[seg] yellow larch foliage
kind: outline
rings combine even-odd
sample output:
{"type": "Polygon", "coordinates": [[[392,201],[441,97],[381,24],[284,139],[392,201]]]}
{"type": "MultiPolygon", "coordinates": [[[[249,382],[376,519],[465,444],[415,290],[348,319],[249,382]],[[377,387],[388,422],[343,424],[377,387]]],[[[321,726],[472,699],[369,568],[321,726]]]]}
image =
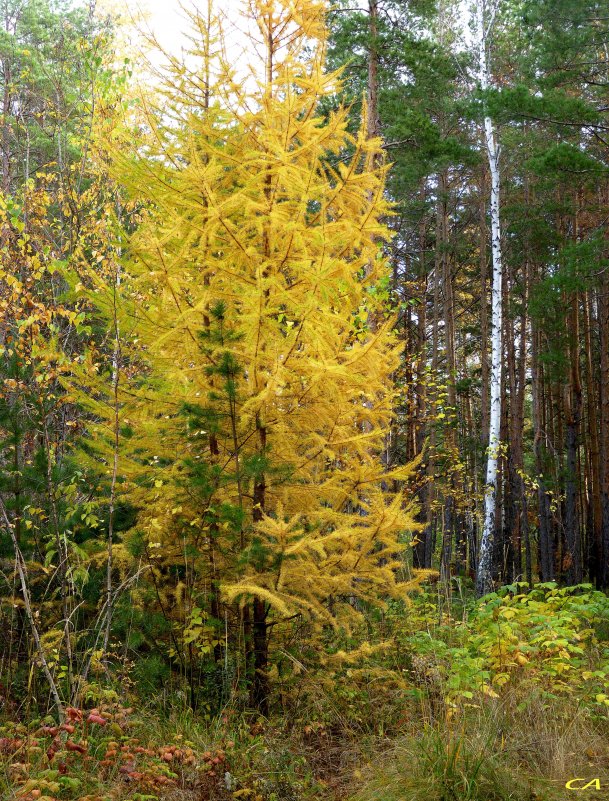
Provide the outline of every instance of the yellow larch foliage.
{"type": "Polygon", "coordinates": [[[110,146],[116,176],[144,208],[143,221],[130,239],[125,267],[125,329],[134,332],[143,366],[138,383],[122,398],[130,435],[122,441],[121,469],[139,513],[137,527],[155,564],[183,559],[191,607],[211,598],[211,617],[218,618],[220,608],[239,610],[257,676],[266,665],[267,622],[299,614],[334,625],[347,625],[356,614],[354,598],[376,601],[403,594],[412,585],[404,580],[402,552],[416,529],[405,486],[414,466],[386,467],[383,456],[394,394],[391,377],[400,360],[400,346],[392,332],[393,319],[376,297],[389,271],[379,243],[389,236],[383,220],[392,212],[383,196],[386,167],[374,166],[381,142],[347,132],[348,110],[341,106],[322,115],[321,102],[335,93],[341,76],[324,71],[325,36],[321,3],[254,0],[252,10],[264,51],[259,69],[241,87],[224,58],[220,29],[210,17],[194,16],[195,46],[186,66],[175,62],[157,106],[143,102],[145,146],[129,147],[128,133],[116,134],[110,146]]]}

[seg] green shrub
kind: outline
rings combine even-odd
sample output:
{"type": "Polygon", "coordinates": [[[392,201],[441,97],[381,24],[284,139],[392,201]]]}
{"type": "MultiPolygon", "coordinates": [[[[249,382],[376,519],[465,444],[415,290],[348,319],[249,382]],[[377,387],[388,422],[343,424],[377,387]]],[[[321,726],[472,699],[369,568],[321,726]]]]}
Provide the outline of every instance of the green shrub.
{"type": "Polygon", "coordinates": [[[609,597],[586,584],[562,589],[552,582],[529,589],[526,584],[515,584],[483,597],[461,620],[450,619],[435,625],[431,623],[424,629],[404,634],[404,645],[410,650],[413,680],[443,693],[448,702],[454,704],[474,701],[482,695],[496,697],[503,687],[517,687],[523,697],[538,692],[550,702],[560,696],[574,696],[580,704],[605,717],[609,699],[605,691],[609,681],[609,642],[606,638],[609,624],[609,597]]]}

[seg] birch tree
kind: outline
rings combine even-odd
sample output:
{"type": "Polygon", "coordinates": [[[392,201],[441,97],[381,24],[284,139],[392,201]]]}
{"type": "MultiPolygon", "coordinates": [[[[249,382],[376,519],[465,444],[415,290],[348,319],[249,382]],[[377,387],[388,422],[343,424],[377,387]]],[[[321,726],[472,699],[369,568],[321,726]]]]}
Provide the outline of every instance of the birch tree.
{"type": "MultiPolygon", "coordinates": [[[[501,412],[502,328],[502,279],[503,275],[500,218],[500,186],[499,153],[495,128],[485,104],[483,129],[486,152],[491,180],[490,215],[491,223],[492,271],[491,360],[490,385],[489,434],[485,488],[484,525],[480,543],[476,587],[477,595],[483,595],[492,588],[492,547],[496,513],[497,475],[501,412]]],[[[488,7],[484,0],[476,0],[475,18],[478,53],[478,83],[483,93],[492,85],[487,53],[488,36],[496,11],[496,6],[488,7]]]]}

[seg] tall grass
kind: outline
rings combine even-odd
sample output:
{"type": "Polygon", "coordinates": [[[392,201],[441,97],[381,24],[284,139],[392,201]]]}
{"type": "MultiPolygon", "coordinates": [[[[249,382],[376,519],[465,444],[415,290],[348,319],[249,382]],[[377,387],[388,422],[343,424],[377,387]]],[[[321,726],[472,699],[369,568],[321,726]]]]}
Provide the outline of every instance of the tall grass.
{"type": "MultiPolygon", "coordinates": [[[[563,801],[568,794],[564,786],[567,780],[576,776],[606,776],[609,784],[609,750],[607,746],[608,721],[594,720],[585,712],[565,702],[544,703],[541,698],[519,699],[512,695],[497,702],[491,701],[443,724],[437,720],[419,731],[414,730],[396,739],[390,748],[369,766],[352,788],[352,801],[534,801],[563,801]]],[[[587,801],[592,801],[594,795],[586,793],[587,801]]]]}

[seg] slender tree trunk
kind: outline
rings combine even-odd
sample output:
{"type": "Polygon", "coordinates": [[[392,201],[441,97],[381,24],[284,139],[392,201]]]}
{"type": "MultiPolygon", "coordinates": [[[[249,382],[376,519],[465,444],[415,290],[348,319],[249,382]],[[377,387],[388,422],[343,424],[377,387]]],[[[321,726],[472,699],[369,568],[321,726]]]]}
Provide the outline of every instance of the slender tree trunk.
{"type": "Polygon", "coordinates": [[[527,488],[524,475],[524,456],[523,433],[524,429],[526,376],[528,356],[527,351],[527,332],[528,324],[527,315],[529,276],[529,262],[525,260],[523,271],[523,292],[522,311],[520,319],[520,354],[518,397],[518,408],[523,424],[519,430],[518,447],[519,483],[518,483],[520,503],[521,535],[525,549],[525,578],[530,588],[533,584],[531,539],[528,515],[528,509],[527,488]]]}
{"type": "MultiPolygon", "coordinates": [[[[441,267],[438,250],[437,217],[436,218],[436,242],[433,272],[433,288],[431,346],[431,373],[434,389],[429,391],[430,399],[429,404],[432,409],[436,408],[438,397],[437,387],[439,375],[439,338],[441,267]]],[[[435,426],[432,426],[429,439],[429,456],[427,460],[427,477],[428,487],[427,500],[428,508],[427,527],[425,533],[425,563],[431,567],[436,544],[436,516],[433,510],[433,503],[438,494],[435,483],[435,479],[437,466],[436,461],[437,435],[435,426]]],[[[436,203],[440,202],[438,197],[436,203]]]]}
{"type": "Polygon", "coordinates": [[[446,418],[445,439],[448,473],[446,477],[446,487],[443,512],[443,536],[441,560],[441,574],[443,579],[450,578],[450,565],[452,558],[455,533],[455,473],[453,469],[456,449],[454,421],[453,417],[456,411],[456,392],[455,388],[456,372],[453,294],[453,279],[448,251],[448,176],[445,170],[438,175],[438,199],[436,232],[436,262],[438,273],[442,277],[443,297],[444,343],[447,377],[447,395],[449,411],[446,418]]]}
{"type": "MultiPolygon", "coordinates": [[[[416,453],[420,454],[424,448],[426,429],[427,401],[427,384],[426,377],[427,355],[427,261],[426,257],[427,229],[425,214],[423,213],[419,228],[419,294],[420,302],[417,309],[416,377],[416,429],[415,433],[416,453]]],[[[430,483],[427,479],[427,474],[425,471],[421,477],[421,485],[418,491],[420,507],[419,520],[426,525],[414,549],[414,563],[416,567],[430,568],[432,563],[427,561],[427,554],[431,552],[427,541],[431,538],[429,501],[430,491],[430,483]]],[[[426,202],[426,182],[423,178],[420,192],[423,208],[426,202]]],[[[432,457],[431,453],[427,453],[427,462],[431,461],[432,457]]]]}
{"type": "Polygon", "coordinates": [[[58,689],[49,667],[44,650],[32,607],[27,577],[27,567],[17,540],[14,525],[9,518],[2,500],[0,498],[0,512],[6,528],[10,536],[14,551],[17,571],[20,581],[26,615],[35,645],[38,657],[61,721],[65,719],[64,707],[60,697],[58,689]]]}
{"type": "Polygon", "coordinates": [[[481,173],[479,184],[479,255],[481,296],[480,305],[480,329],[481,335],[480,354],[481,376],[481,440],[483,447],[487,446],[489,439],[489,378],[490,372],[488,346],[489,332],[488,305],[488,287],[487,224],[487,172],[484,168],[481,173]]]}
{"type": "MultiPolygon", "coordinates": [[[[2,192],[6,195],[10,193],[11,187],[11,171],[13,158],[12,157],[10,137],[11,137],[11,131],[9,123],[9,118],[11,110],[12,100],[11,88],[13,81],[10,64],[10,56],[7,55],[2,61],[2,118],[0,138],[2,151],[1,156],[2,169],[1,184],[2,192]]],[[[4,29],[9,35],[11,26],[7,8],[4,23],[4,29]]]]}
{"type": "Polygon", "coordinates": [[[519,405],[516,368],[516,355],[514,322],[511,317],[506,320],[507,330],[507,362],[509,393],[509,410],[507,426],[509,432],[507,456],[505,512],[506,528],[506,539],[509,543],[510,557],[508,567],[508,577],[509,581],[522,579],[522,542],[521,519],[518,508],[519,504],[519,472],[521,460],[520,436],[523,426],[523,419],[519,405]]]}
{"type": "MultiPolygon", "coordinates": [[[[497,469],[500,443],[502,352],[502,279],[503,275],[500,216],[500,184],[499,157],[494,125],[487,113],[484,118],[484,132],[491,183],[490,215],[491,219],[492,277],[491,355],[488,454],[485,487],[485,506],[484,525],[481,538],[476,585],[477,595],[482,595],[492,589],[492,540],[495,527],[497,483],[497,469]]],[[[486,91],[490,85],[487,57],[487,37],[484,0],[477,0],[476,15],[477,43],[479,51],[478,78],[482,91],[486,91]]]]}
{"type": "Polygon", "coordinates": [[[115,513],[119,455],[120,425],[120,414],[119,393],[121,369],[121,353],[120,326],[118,316],[118,296],[121,280],[121,272],[120,267],[117,263],[113,292],[113,324],[114,344],[112,362],[112,394],[113,416],[113,456],[108,518],[106,580],[106,617],[102,647],[103,657],[106,662],[109,647],[113,609],[113,583],[112,578],[115,513]]]}
{"type": "Polygon", "coordinates": [[[367,122],[367,138],[374,138],[380,136],[379,98],[378,57],[378,0],[369,0],[368,5],[369,40],[368,61],[367,122]]]}
{"type": "Polygon", "coordinates": [[[581,535],[577,505],[579,428],[581,415],[582,395],[579,371],[579,307],[578,296],[576,292],[571,304],[570,323],[571,340],[570,355],[571,364],[569,385],[565,389],[565,423],[566,467],[565,506],[564,524],[565,538],[564,570],[566,579],[569,584],[576,584],[582,581],[581,549],[581,535]]]}
{"type": "Polygon", "coordinates": [[[600,420],[598,398],[595,385],[595,374],[591,332],[592,325],[591,300],[591,293],[587,292],[584,296],[584,304],[583,317],[585,350],[586,410],[587,415],[586,425],[589,444],[589,468],[588,497],[590,528],[588,555],[588,567],[590,575],[590,579],[598,582],[602,556],[601,530],[602,516],[601,506],[600,451],[599,438],[600,420]]]}
{"type": "Polygon", "coordinates": [[[532,344],[531,363],[532,393],[532,417],[534,437],[533,447],[537,477],[537,489],[539,532],[539,569],[541,581],[549,581],[554,579],[554,551],[552,537],[551,522],[550,501],[546,488],[546,482],[544,474],[543,441],[545,434],[544,429],[542,369],[539,360],[539,333],[533,324],[531,340],[532,344]]]}
{"type": "Polygon", "coordinates": [[[600,388],[601,410],[600,443],[601,477],[601,531],[602,559],[600,575],[600,586],[604,589],[609,588],[609,277],[606,270],[602,276],[602,280],[598,299],[600,338],[600,388]]]}
{"type": "MultiPolygon", "coordinates": [[[[221,618],[220,584],[217,566],[216,552],[219,533],[219,523],[215,521],[210,524],[208,543],[208,565],[210,580],[210,611],[212,619],[218,623],[221,618]]],[[[211,0],[207,5],[204,33],[203,59],[204,69],[204,91],[203,107],[206,113],[210,107],[212,88],[212,81],[210,72],[212,41],[212,8],[211,0]]],[[[239,449],[235,416],[232,401],[231,403],[231,426],[235,465],[235,473],[237,482],[240,508],[242,508],[242,493],[240,472],[239,449]]],[[[213,431],[208,434],[209,459],[212,464],[217,465],[220,457],[220,450],[217,435],[213,431]]],[[[250,610],[241,609],[241,623],[243,627],[244,640],[246,644],[246,663],[247,661],[247,644],[250,640],[246,636],[246,620],[250,610]]],[[[222,657],[222,648],[217,642],[213,649],[214,661],[218,664],[222,657]]],[[[205,328],[208,333],[211,327],[210,312],[208,307],[203,317],[203,323],[205,328]]],[[[210,276],[207,270],[203,277],[204,286],[210,286],[210,276]]],[[[244,549],[243,529],[240,531],[240,548],[244,549]]],[[[203,206],[207,215],[208,203],[207,198],[203,198],[203,206]]],[[[208,248],[209,244],[207,235],[205,236],[204,253],[208,248]]],[[[208,163],[208,157],[204,156],[204,162],[208,163]]],[[[225,660],[229,654],[224,653],[225,660]]]]}
{"type": "MultiPolygon", "coordinates": [[[[510,488],[508,466],[505,449],[498,455],[495,527],[492,540],[493,547],[492,568],[492,580],[504,583],[510,579],[510,574],[508,568],[512,561],[511,542],[509,530],[508,513],[510,506],[510,488]]],[[[507,443],[509,439],[508,417],[509,409],[508,403],[502,401],[499,442],[507,443]]],[[[500,393],[502,399],[507,398],[507,371],[502,370],[500,393]]]]}
{"type": "MultiPolygon", "coordinates": [[[[252,609],[253,637],[253,676],[250,694],[251,703],[263,716],[268,716],[270,691],[267,671],[268,665],[268,643],[267,620],[268,610],[267,605],[261,598],[254,598],[252,609]]],[[[254,504],[253,513],[254,524],[263,520],[266,497],[266,480],[263,473],[255,480],[253,499],[254,504]]],[[[257,418],[257,427],[259,443],[259,453],[264,454],[266,447],[266,429],[259,418],[257,418]]]]}
{"type": "Polygon", "coordinates": [[[48,428],[48,420],[44,419],[43,436],[46,459],[46,473],[47,493],[51,514],[51,521],[55,538],[55,543],[59,562],[58,571],[60,582],[60,596],[62,607],[68,685],[71,695],[73,688],[73,673],[74,663],[70,630],[71,625],[69,583],[69,553],[66,535],[61,529],[52,472],[53,454],[48,428]]]}

